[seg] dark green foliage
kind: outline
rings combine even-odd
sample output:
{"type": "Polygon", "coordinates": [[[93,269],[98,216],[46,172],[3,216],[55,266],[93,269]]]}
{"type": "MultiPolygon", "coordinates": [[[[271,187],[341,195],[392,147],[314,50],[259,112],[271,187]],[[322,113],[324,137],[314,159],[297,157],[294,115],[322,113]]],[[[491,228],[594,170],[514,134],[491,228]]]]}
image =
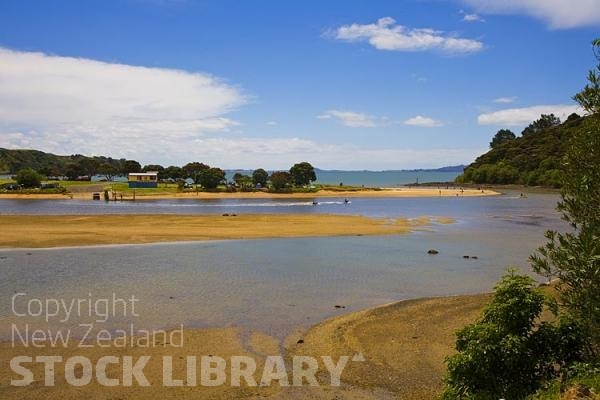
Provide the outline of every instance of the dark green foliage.
{"type": "Polygon", "coordinates": [[[119,170],[116,166],[107,163],[100,165],[98,168],[98,174],[104,176],[107,181],[113,181],[114,177],[119,174],[119,170]]]}
{"type": "Polygon", "coordinates": [[[31,168],[46,176],[58,177],[62,176],[66,176],[74,179],[80,176],[88,175],[89,176],[99,172],[99,167],[105,164],[115,167],[119,172],[123,169],[122,165],[126,160],[118,160],[108,157],[88,157],[78,154],[67,156],[60,156],[35,150],[12,150],[0,148],[0,173],[7,173],[14,174],[19,170],[25,168],[31,168]]]}
{"type": "Polygon", "coordinates": [[[545,323],[535,324],[544,307],[545,296],[535,288],[533,280],[526,276],[518,275],[512,270],[497,284],[493,300],[486,308],[481,319],[477,322],[461,329],[457,334],[456,348],[459,353],[447,359],[448,373],[445,379],[446,389],[442,397],[447,400],[466,399],[486,399],[495,400],[499,398],[522,399],[537,390],[543,382],[556,376],[560,371],[560,367],[573,360],[578,359],[582,341],[577,326],[569,322],[565,322],[557,326],[545,323]]]}
{"type": "Polygon", "coordinates": [[[212,190],[217,188],[221,184],[225,181],[225,173],[222,169],[218,168],[211,167],[201,170],[197,175],[197,183],[203,186],[203,188],[212,190]]]}
{"type": "Polygon", "coordinates": [[[0,166],[2,166],[2,170],[1,172],[14,174],[19,170],[25,168],[31,168],[37,170],[46,169],[50,171],[55,169],[60,170],[64,169],[66,165],[68,157],[59,158],[56,156],[39,151],[33,150],[10,150],[0,148],[0,166]]]}
{"type": "Polygon", "coordinates": [[[84,175],[85,173],[83,169],[84,168],[81,168],[80,164],[76,162],[75,162],[68,164],[66,168],[63,172],[62,175],[66,176],[69,180],[75,180],[84,175]]]}
{"type": "Polygon", "coordinates": [[[490,148],[494,148],[501,144],[515,139],[517,137],[516,136],[511,130],[507,129],[501,129],[495,135],[490,143],[490,148]]]}
{"type": "Polygon", "coordinates": [[[78,166],[82,173],[81,175],[89,176],[90,177],[96,175],[98,171],[98,169],[100,165],[99,161],[93,158],[83,158],[77,162],[78,166]]]}
{"type": "Polygon", "coordinates": [[[233,180],[238,187],[243,190],[247,190],[252,188],[252,184],[253,182],[252,177],[239,173],[234,173],[233,180]]]}
{"type": "Polygon", "coordinates": [[[183,166],[182,169],[184,173],[184,178],[192,178],[196,183],[200,183],[200,174],[204,172],[211,167],[203,163],[197,162],[192,162],[183,166]]]}
{"type": "Polygon", "coordinates": [[[255,170],[254,170],[252,174],[252,180],[254,185],[260,184],[262,187],[266,186],[269,175],[268,174],[264,169],[260,168],[255,170]]]}
{"type": "Polygon", "coordinates": [[[273,172],[269,178],[272,186],[275,191],[280,191],[291,185],[292,181],[292,178],[289,172],[283,171],[279,171],[277,172],[273,172]]]}
{"type": "Polygon", "coordinates": [[[480,156],[471,164],[465,168],[464,174],[459,177],[459,182],[483,184],[519,184],[558,187],[562,186],[562,159],[566,151],[569,140],[580,128],[582,123],[587,119],[572,114],[564,123],[539,130],[534,134],[530,134],[511,140],[507,140],[494,146],[491,150],[480,156]]]}
{"type": "Polygon", "coordinates": [[[529,125],[522,131],[522,136],[526,136],[532,134],[536,134],[541,132],[547,129],[560,125],[561,122],[560,119],[553,114],[542,114],[540,118],[529,125]]]}
{"type": "Polygon", "coordinates": [[[160,172],[159,173],[159,179],[174,179],[172,180],[184,179],[184,177],[185,173],[181,167],[175,166],[170,166],[164,169],[164,171],[160,172]]]}
{"type": "Polygon", "coordinates": [[[306,162],[302,162],[293,165],[289,171],[293,181],[296,186],[302,186],[307,185],[311,182],[316,180],[316,176],[314,168],[310,163],[306,162]]]}
{"type": "Polygon", "coordinates": [[[151,171],[160,172],[164,171],[165,168],[161,165],[155,164],[148,164],[150,165],[146,165],[142,168],[142,172],[147,172],[151,171]]]}
{"type": "Polygon", "coordinates": [[[38,172],[30,168],[26,168],[18,171],[16,175],[16,182],[20,185],[25,188],[35,188],[40,187],[41,182],[43,178],[38,172]]]}
{"type": "Polygon", "coordinates": [[[49,172],[49,175],[54,175],[54,171],[58,173],[63,172],[67,164],[73,162],[73,156],[57,156],[39,151],[35,150],[12,150],[0,148],[0,165],[2,168],[2,173],[15,173],[19,170],[25,168],[31,168],[40,171],[49,172]]]}
{"type": "Polygon", "coordinates": [[[122,167],[121,172],[125,175],[131,173],[137,173],[141,172],[142,168],[140,163],[134,160],[126,160],[122,163],[122,167]]]}

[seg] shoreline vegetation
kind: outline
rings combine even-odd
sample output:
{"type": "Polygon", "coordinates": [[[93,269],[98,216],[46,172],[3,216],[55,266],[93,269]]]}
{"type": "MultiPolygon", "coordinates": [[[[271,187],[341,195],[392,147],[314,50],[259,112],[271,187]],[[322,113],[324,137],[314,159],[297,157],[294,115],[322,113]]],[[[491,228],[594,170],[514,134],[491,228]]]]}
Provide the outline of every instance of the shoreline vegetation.
{"type": "MultiPolygon", "coordinates": [[[[139,189],[135,191],[135,200],[186,199],[273,199],[304,198],[309,199],[317,197],[337,198],[368,197],[466,197],[499,195],[500,193],[492,189],[487,188],[469,187],[462,188],[458,187],[423,187],[384,188],[373,189],[365,188],[346,190],[342,188],[334,190],[330,188],[312,192],[269,192],[265,191],[243,192],[225,192],[191,191],[180,192],[176,191],[162,191],[139,189]]],[[[59,193],[47,193],[36,191],[25,193],[12,193],[6,192],[0,193],[0,199],[12,199],[16,200],[37,199],[47,200],[58,199],[92,200],[92,192],[103,192],[103,184],[91,190],[67,192],[63,194],[59,193]]],[[[129,201],[134,200],[133,191],[119,192],[116,198],[119,202],[121,198],[120,194],[123,194],[122,200],[129,201]]]]}
{"type": "MultiPolygon", "coordinates": [[[[261,332],[245,330],[239,327],[221,327],[190,329],[184,328],[185,342],[183,347],[177,348],[157,343],[151,346],[119,348],[95,346],[81,349],[75,346],[61,347],[27,347],[27,354],[31,357],[38,355],[60,355],[64,360],[55,366],[55,386],[47,387],[35,385],[19,388],[6,385],[13,376],[10,368],[2,368],[0,389],[6,396],[72,398],[103,396],[135,398],[186,396],[193,395],[216,399],[270,397],[268,398],[359,399],[402,398],[417,400],[435,398],[442,390],[442,379],[445,369],[444,358],[454,352],[455,331],[466,324],[475,321],[491,297],[490,293],[459,296],[405,300],[327,319],[306,330],[293,332],[282,341],[261,332]],[[173,357],[173,377],[185,377],[186,367],[185,358],[190,354],[221,357],[228,361],[231,356],[248,356],[256,359],[257,369],[253,376],[259,383],[266,355],[281,355],[290,367],[294,355],[312,356],[319,360],[317,380],[321,386],[282,387],[275,382],[269,387],[231,386],[229,363],[225,369],[227,378],[224,384],[216,387],[162,387],[162,357],[166,355],[173,357]],[[87,357],[94,363],[103,356],[116,355],[133,357],[152,356],[143,373],[153,386],[147,387],[104,387],[94,380],[84,387],[74,387],[65,382],[63,361],[75,355],[87,357]],[[329,355],[335,360],[344,355],[351,356],[362,353],[366,361],[348,363],[342,374],[340,387],[330,387],[327,370],[321,359],[321,355],[329,355]]],[[[11,342],[0,342],[0,361],[4,366],[15,356],[22,355],[24,348],[21,343],[13,347],[11,342]]],[[[44,367],[42,363],[34,363],[31,368],[35,382],[42,382],[44,378],[44,367]]],[[[108,376],[121,377],[120,364],[111,364],[107,369],[108,376]]],[[[160,342],[161,335],[153,340],[160,342]]]]}
{"type": "Polygon", "coordinates": [[[41,248],[74,246],[121,244],[133,244],[187,241],[300,237],[383,235],[404,234],[414,230],[424,229],[432,223],[448,224],[455,221],[449,217],[421,217],[408,219],[370,218],[361,216],[324,214],[314,215],[279,214],[263,214],[185,215],[158,215],[0,215],[0,222],[4,228],[0,231],[0,248],[41,248]]]}

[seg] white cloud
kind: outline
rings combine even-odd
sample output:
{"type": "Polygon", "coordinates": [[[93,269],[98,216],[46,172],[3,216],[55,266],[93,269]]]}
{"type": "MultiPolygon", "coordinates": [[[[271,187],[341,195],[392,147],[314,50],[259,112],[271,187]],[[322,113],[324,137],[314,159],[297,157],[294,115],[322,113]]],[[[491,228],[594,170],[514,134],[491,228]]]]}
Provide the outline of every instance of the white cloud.
{"type": "Polygon", "coordinates": [[[515,102],[517,99],[517,97],[516,96],[513,96],[509,97],[500,97],[493,100],[496,103],[503,104],[507,104],[515,102]]]}
{"type": "Polygon", "coordinates": [[[403,122],[406,126],[407,125],[422,127],[429,127],[427,128],[436,127],[440,127],[444,125],[445,124],[441,121],[435,120],[431,118],[419,115],[416,116],[408,119],[403,122]]]}
{"type": "Polygon", "coordinates": [[[396,25],[396,21],[390,17],[383,17],[373,24],[354,24],[342,26],[329,33],[336,39],[352,42],[366,41],[378,50],[403,51],[413,51],[440,50],[449,53],[470,53],[479,51],[483,49],[483,43],[476,40],[454,37],[443,32],[431,29],[413,29],[400,25],[396,25]]]}
{"type": "Polygon", "coordinates": [[[336,119],[345,126],[356,128],[370,128],[386,124],[387,118],[380,118],[363,113],[343,110],[330,110],[316,117],[320,119],[336,119]]]}
{"type": "Polygon", "coordinates": [[[246,99],[240,90],[208,74],[169,69],[134,66],[77,58],[48,55],[42,53],[22,52],[0,48],[0,146],[11,147],[19,146],[41,148],[62,154],[76,152],[89,154],[101,152],[115,156],[122,155],[132,157],[141,149],[159,153],[163,151],[160,143],[171,142],[179,143],[205,134],[226,131],[240,124],[224,116],[228,112],[245,103],[246,99]]]}
{"type": "Polygon", "coordinates": [[[276,126],[279,124],[275,121],[267,121],[266,124],[270,126],[276,126]]]}
{"type": "Polygon", "coordinates": [[[488,14],[525,14],[543,20],[552,28],[559,29],[572,28],[584,26],[592,26],[600,24],[600,5],[598,0],[506,0],[499,1],[497,0],[462,0],[462,2],[471,6],[478,12],[488,14]]]}
{"type": "MultiPolygon", "coordinates": [[[[358,168],[381,169],[430,167],[468,162],[485,149],[403,149],[383,148],[367,149],[351,145],[335,145],[299,138],[238,137],[234,130],[240,123],[226,116],[228,112],[244,104],[247,100],[240,90],[209,75],[169,69],[140,67],[84,59],[8,50],[0,47],[0,148],[32,148],[57,154],[80,154],[133,158],[145,164],[181,165],[189,161],[201,161],[225,168],[251,167],[288,168],[291,161],[307,160],[324,168],[354,169],[358,168]],[[229,130],[233,134],[221,135],[229,130]]],[[[388,119],[360,113],[343,114],[331,113],[326,116],[355,126],[388,125],[388,119]]]]}
{"type": "Polygon", "coordinates": [[[501,110],[489,113],[485,113],[478,116],[478,121],[479,125],[492,125],[515,126],[525,126],[540,118],[540,114],[553,114],[564,121],[570,114],[575,113],[582,115],[584,111],[581,107],[574,105],[569,105],[559,104],[557,105],[539,105],[523,108],[514,108],[501,110]]]}
{"type": "Polygon", "coordinates": [[[485,22],[485,20],[475,13],[468,13],[464,15],[463,20],[463,21],[468,22],[485,22]]]}

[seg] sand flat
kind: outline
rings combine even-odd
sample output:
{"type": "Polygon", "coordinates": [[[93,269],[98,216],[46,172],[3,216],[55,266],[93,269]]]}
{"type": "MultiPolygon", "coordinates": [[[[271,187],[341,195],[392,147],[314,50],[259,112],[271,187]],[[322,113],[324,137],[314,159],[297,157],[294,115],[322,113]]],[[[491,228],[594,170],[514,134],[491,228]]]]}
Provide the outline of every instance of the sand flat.
{"type": "MultiPolygon", "coordinates": [[[[146,193],[140,188],[136,193],[136,200],[183,199],[187,198],[194,199],[300,199],[324,197],[322,198],[349,198],[358,197],[362,198],[369,197],[377,198],[386,197],[458,197],[488,196],[499,195],[496,191],[489,189],[480,190],[471,188],[461,188],[413,187],[404,187],[400,188],[369,189],[359,190],[322,190],[312,193],[288,193],[254,192],[235,192],[231,193],[223,192],[176,192],[158,193],[154,192],[146,193]]],[[[46,194],[40,193],[24,194],[0,193],[0,199],[14,199],[18,200],[37,199],[67,199],[92,200],[92,192],[79,192],[64,194],[46,194]]],[[[133,197],[131,192],[123,195],[124,200],[131,200],[133,197]]]]}
{"type": "Polygon", "coordinates": [[[218,215],[26,215],[8,215],[0,216],[0,248],[37,248],[113,244],[131,244],[182,241],[272,238],[403,234],[427,225],[432,219],[428,218],[405,219],[371,218],[360,216],[336,215],[257,214],[253,215],[224,216],[218,215]]]}
{"type": "MultiPolygon", "coordinates": [[[[409,300],[333,318],[316,325],[302,336],[304,344],[297,344],[297,334],[287,339],[289,356],[302,354],[317,357],[322,354],[329,354],[335,359],[343,355],[363,354],[365,362],[350,362],[341,378],[345,384],[373,390],[383,390],[400,399],[435,399],[442,390],[442,378],[445,373],[444,358],[454,353],[455,339],[455,332],[464,326],[475,321],[481,313],[484,306],[492,297],[488,294],[409,300]]],[[[322,374],[326,373],[325,365],[320,362],[319,366],[322,374]]]]}
{"type": "MultiPolygon", "coordinates": [[[[24,347],[20,344],[13,346],[8,342],[0,343],[0,395],[4,398],[170,398],[179,397],[225,399],[237,398],[310,399],[433,399],[440,391],[444,368],[443,359],[454,351],[455,331],[479,316],[490,295],[465,296],[412,300],[339,316],[320,323],[307,331],[291,334],[282,345],[274,338],[260,332],[246,333],[237,328],[184,329],[184,347],[165,346],[159,335],[153,346],[101,347],[77,348],[77,340],[67,347],[24,347]],[[317,376],[320,386],[282,387],[274,380],[272,387],[250,387],[244,382],[241,387],[231,387],[230,362],[231,356],[246,356],[254,358],[258,368],[253,375],[256,382],[260,382],[266,356],[283,356],[289,369],[293,355],[310,356],[320,360],[322,356],[330,356],[336,361],[342,356],[352,356],[361,352],[366,361],[349,361],[341,376],[341,387],[329,387],[329,377],[322,362],[317,376]],[[70,386],[65,380],[64,363],[68,357],[79,356],[87,357],[94,364],[102,357],[108,355],[120,357],[129,356],[136,360],[141,356],[152,357],[143,371],[152,386],[146,387],[101,386],[95,380],[83,387],[70,386]],[[201,387],[198,368],[198,386],[166,387],[162,385],[162,356],[172,356],[174,369],[173,376],[187,383],[186,357],[191,355],[199,357],[213,355],[225,359],[227,379],[223,385],[212,387],[201,387]],[[42,363],[33,364],[34,382],[26,387],[10,386],[10,379],[20,379],[9,367],[11,358],[23,355],[33,357],[40,355],[59,355],[63,357],[62,362],[56,364],[55,387],[44,386],[44,368],[42,363]],[[299,337],[305,342],[296,344],[299,337]]],[[[108,378],[118,379],[122,376],[122,365],[112,363],[107,370],[108,378]]]]}

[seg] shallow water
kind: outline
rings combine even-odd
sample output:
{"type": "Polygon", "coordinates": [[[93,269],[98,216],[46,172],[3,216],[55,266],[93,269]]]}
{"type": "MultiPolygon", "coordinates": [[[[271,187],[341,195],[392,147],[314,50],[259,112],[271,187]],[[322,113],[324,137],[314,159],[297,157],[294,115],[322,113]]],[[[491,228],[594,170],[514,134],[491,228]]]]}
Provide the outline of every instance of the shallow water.
{"type": "Polygon", "coordinates": [[[10,323],[30,324],[30,328],[66,329],[90,319],[78,318],[61,324],[55,319],[46,324],[40,317],[14,317],[11,310],[11,298],[16,291],[28,294],[19,298],[19,307],[26,307],[29,299],[97,299],[111,297],[114,292],[118,298],[138,297],[139,317],[110,317],[107,322],[94,324],[97,329],[122,329],[132,323],[138,328],[172,327],[182,323],[185,327],[238,326],[259,330],[281,337],[297,327],[306,327],[333,315],[402,299],[471,293],[490,290],[509,264],[528,272],[527,259],[535,247],[543,243],[544,230],[563,226],[554,208],[557,196],[534,194],[525,199],[510,195],[483,198],[353,199],[349,206],[334,203],[312,206],[299,201],[277,202],[238,200],[214,201],[167,201],[128,203],[29,201],[13,202],[4,200],[0,204],[0,213],[70,213],[131,212],[150,213],[177,212],[183,213],[258,212],[333,213],[386,217],[432,215],[449,216],[457,219],[455,224],[432,226],[409,235],[250,240],[52,249],[0,250],[0,266],[3,276],[0,293],[0,339],[10,339],[10,323]],[[425,254],[430,247],[441,251],[435,256],[425,254]],[[463,259],[464,255],[476,255],[478,259],[463,259]],[[335,309],[334,305],[344,305],[345,309],[335,309]]]}

